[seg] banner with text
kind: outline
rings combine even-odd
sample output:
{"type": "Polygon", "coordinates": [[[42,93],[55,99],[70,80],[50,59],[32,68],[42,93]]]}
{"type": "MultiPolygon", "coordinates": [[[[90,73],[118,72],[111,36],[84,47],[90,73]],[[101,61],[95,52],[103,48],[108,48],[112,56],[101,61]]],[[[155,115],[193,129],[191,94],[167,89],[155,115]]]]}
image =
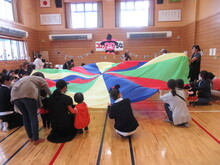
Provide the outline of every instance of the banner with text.
{"type": "MultiPolygon", "coordinates": [[[[101,41],[97,41],[95,47],[96,47],[96,51],[105,51],[104,46],[105,45],[101,45],[101,41]]],[[[117,41],[118,45],[116,46],[115,51],[123,51],[124,47],[123,41],[117,41]]]]}

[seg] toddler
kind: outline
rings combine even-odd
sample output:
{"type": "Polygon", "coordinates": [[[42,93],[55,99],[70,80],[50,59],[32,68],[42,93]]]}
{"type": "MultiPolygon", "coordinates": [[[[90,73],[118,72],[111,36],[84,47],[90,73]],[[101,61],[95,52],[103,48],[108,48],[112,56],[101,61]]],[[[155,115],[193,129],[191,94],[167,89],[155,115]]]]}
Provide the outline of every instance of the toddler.
{"type": "Polygon", "coordinates": [[[41,102],[42,100],[43,107],[39,109],[39,113],[40,113],[43,123],[43,127],[46,128],[50,128],[51,123],[50,122],[48,107],[48,102],[49,98],[47,98],[47,94],[45,90],[41,89],[43,90],[40,90],[41,102]]]}
{"type": "Polygon", "coordinates": [[[78,131],[79,133],[83,133],[83,127],[85,131],[88,131],[88,126],[90,122],[90,117],[87,105],[84,101],[84,97],[82,93],[79,92],[75,94],[74,97],[75,102],[79,103],[75,106],[75,108],[70,107],[72,106],[68,106],[68,108],[70,111],[70,112],[75,114],[75,118],[74,125],[75,128],[79,130],[78,131]]]}

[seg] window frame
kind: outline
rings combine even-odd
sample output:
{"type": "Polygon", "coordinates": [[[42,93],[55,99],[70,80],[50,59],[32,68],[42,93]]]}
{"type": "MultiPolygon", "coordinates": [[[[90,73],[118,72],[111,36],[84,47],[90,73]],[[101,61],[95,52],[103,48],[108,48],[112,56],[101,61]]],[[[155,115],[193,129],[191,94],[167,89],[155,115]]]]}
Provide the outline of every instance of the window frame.
{"type": "Polygon", "coordinates": [[[22,40],[18,40],[9,38],[0,38],[0,61],[6,61],[23,60],[28,60],[29,58],[28,54],[27,53],[27,45],[26,41],[22,40]],[[17,57],[15,57],[15,52],[17,52],[17,57]],[[13,43],[16,43],[16,46],[14,47],[13,43]],[[9,52],[11,54],[6,54],[9,52]],[[8,51],[5,49],[9,49],[8,51]],[[11,45],[8,45],[9,44],[11,45]]]}
{"type": "Polygon", "coordinates": [[[134,28],[145,27],[154,26],[155,14],[154,15],[155,11],[154,13],[155,9],[155,0],[116,0],[115,7],[116,11],[115,26],[119,28],[134,28]],[[139,1],[149,1],[148,20],[148,25],[146,26],[121,26],[120,13],[121,12],[120,5],[121,2],[136,2],[139,1]]]}
{"type": "Polygon", "coordinates": [[[1,13],[0,18],[1,19],[9,21],[18,22],[18,14],[17,9],[18,5],[16,4],[18,4],[17,0],[0,0],[0,4],[1,8],[0,6],[2,13],[1,11],[2,15],[1,13]],[[8,3],[9,4],[11,9],[9,12],[9,8],[7,8],[8,3]],[[8,17],[9,16],[11,17],[8,17]]]}
{"type": "Polygon", "coordinates": [[[102,11],[103,9],[102,2],[96,1],[98,2],[81,2],[67,3],[65,4],[66,10],[66,27],[72,29],[86,29],[99,28],[103,27],[103,20],[102,11]],[[72,13],[73,13],[71,9],[71,5],[76,5],[79,4],[83,4],[84,8],[84,11],[74,12],[77,13],[83,13],[84,15],[84,23],[83,23],[84,25],[80,27],[76,27],[72,26],[73,23],[72,18],[72,13]],[[85,11],[85,8],[86,4],[97,4],[97,12],[96,10],[97,16],[97,25],[94,27],[87,27],[86,22],[86,17],[85,17],[89,12],[93,12],[91,11],[85,11]]]}

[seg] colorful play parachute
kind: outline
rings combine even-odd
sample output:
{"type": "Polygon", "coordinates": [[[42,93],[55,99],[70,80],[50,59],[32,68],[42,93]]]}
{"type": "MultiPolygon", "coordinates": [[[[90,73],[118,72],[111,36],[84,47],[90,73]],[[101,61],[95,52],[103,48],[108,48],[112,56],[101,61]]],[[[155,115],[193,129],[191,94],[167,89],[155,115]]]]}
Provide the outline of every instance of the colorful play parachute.
{"type": "Polygon", "coordinates": [[[119,63],[103,62],[95,63],[83,66],[74,67],[72,70],[46,69],[40,70],[45,76],[52,91],[55,89],[55,84],[57,80],[62,79],[68,82],[68,90],[67,94],[73,97],[76,92],[81,92],[84,94],[85,100],[89,107],[94,108],[106,108],[108,104],[112,102],[109,96],[109,89],[117,84],[121,85],[120,90],[124,98],[129,98],[133,102],[137,102],[145,99],[151,96],[156,93],[160,89],[167,89],[167,81],[170,79],[183,79],[185,83],[189,83],[187,78],[189,70],[188,67],[188,58],[182,53],[169,53],[171,54],[162,55],[148,62],[144,61],[128,61],[119,63]]]}

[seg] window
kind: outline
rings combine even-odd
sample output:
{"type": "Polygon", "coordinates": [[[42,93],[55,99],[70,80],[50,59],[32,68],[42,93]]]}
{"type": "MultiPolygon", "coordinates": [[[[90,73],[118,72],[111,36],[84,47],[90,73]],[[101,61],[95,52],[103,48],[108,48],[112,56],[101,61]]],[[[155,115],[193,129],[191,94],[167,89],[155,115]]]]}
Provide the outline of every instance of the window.
{"type": "Polygon", "coordinates": [[[26,45],[24,41],[20,41],[7,39],[0,39],[0,61],[11,60],[21,60],[28,59],[26,45]]]}
{"type": "Polygon", "coordinates": [[[15,0],[0,0],[0,12],[1,10],[0,18],[3,19],[12,21],[16,21],[17,23],[16,14],[15,3],[13,1],[15,0]]]}
{"type": "Polygon", "coordinates": [[[155,1],[151,0],[138,0],[134,1],[116,1],[116,26],[119,27],[135,27],[148,26],[153,25],[153,2],[155,1]]]}
{"type": "Polygon", "coordinates": [[[102,12],[102,7],[101,2],[95,2],[93,3],[71,3],[66,5],[67,17],[67,27],[70,28],[93,28],[102,27],[102,15],[101,10],[102,12]]]}

